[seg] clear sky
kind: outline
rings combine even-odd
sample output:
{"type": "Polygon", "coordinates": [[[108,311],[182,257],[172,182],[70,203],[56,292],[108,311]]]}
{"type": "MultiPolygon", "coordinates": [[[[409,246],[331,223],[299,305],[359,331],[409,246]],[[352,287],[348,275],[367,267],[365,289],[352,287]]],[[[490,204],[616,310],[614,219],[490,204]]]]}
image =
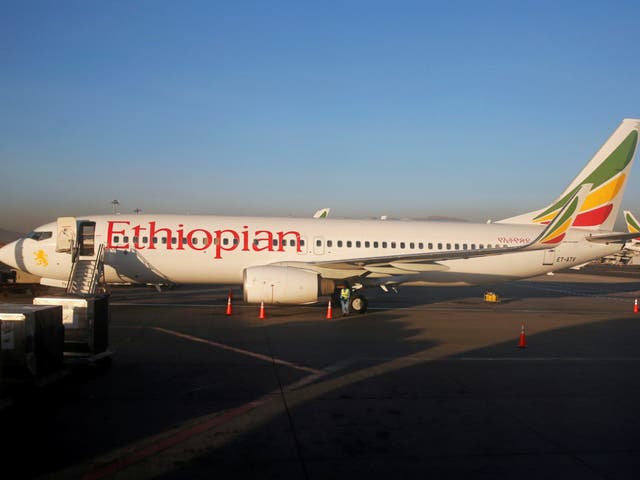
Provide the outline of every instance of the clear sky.
{"type": "MultiPolygon", "coordinates": [[[[61,216],[112,212],[112,199],[120,201],[120,211],[311,216],[320,207],[331,207],[335,217],[422,217],[444,215],[482,221],[521,213],[549,204],[576,175],[624,117],[640,117],[639,1],[297,1],[53,1],[3,1],[0,6],[0,227],[23,232],[61,216]]],[[[623,206],[640,213],[640,165],[634,167],[623,206]]]]}

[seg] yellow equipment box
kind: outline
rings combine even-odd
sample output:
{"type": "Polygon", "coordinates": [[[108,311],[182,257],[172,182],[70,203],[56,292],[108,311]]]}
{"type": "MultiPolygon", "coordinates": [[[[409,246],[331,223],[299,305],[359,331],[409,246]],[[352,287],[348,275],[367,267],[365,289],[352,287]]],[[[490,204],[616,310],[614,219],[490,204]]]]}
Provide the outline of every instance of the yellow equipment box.
{"type": "Polygon", "coordinates": [[[494,292],[485,292],[484,297],[484,301],[487,302],[496,303],[500,301],[500,299],[499,295],[494,292]]]}

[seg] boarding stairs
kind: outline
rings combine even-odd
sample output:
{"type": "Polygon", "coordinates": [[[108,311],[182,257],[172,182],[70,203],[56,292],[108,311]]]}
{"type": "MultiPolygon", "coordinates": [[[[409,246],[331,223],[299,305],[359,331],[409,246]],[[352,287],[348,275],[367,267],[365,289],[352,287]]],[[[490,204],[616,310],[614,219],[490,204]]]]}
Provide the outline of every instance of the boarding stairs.
{"type": "Polygon", "coordinates": [[[78,255],[76,250],[72,256],[72,267],[67,285],[66,293],[76,295],[91,295],[95,294],[104,276],[104,246],[102,243],[98,248],[95,256],[86,257],[78,255]]]}

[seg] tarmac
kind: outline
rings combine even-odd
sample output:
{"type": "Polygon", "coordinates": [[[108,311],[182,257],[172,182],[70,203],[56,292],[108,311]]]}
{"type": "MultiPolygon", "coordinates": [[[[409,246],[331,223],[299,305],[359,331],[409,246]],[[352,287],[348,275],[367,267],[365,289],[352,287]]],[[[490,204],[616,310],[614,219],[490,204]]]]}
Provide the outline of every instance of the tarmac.
{"type": "MultiPolygon", "coordinates": [[[[185,478],[335,479],[342,478],[623,479],[640,478],[640,315],[633,312],[634,299],[640,296],[640,271],[604,266],[492,287],[502,297],[499,303],[484,303],[482,287],[444,288],[401,288],[398,294],[368,290],[369,312],[363,315],[341,317],[339,306],[333,305],[333,319],[326,319],[327,300],[308,306],[265,306],[266,319],[258,319],[258,306],[243,304],[240,290],[233,287],[232,316],[225,315],[229,287],[182,287],[159,293],[149,288],[118,288],[112,290],[110,342],[114,355],[112,365],[75,369],[60,382],[22,395],[0,413],[1,450],[4,468],[13,463],[18,473],[10,478],[94,479],[185,478]],[[523,324],[527,348],[517,348],[523,324]]],[[[31,303],[28,295],[6,295],[0,301],[31,303]]]]}

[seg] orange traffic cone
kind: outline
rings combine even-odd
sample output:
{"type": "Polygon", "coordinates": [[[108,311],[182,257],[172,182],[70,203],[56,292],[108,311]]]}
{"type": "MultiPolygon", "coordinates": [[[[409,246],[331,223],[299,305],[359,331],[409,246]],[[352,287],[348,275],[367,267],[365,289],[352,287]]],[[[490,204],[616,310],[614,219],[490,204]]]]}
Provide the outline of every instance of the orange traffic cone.
{"type": "Polygon", "coordinates": [[[637,297],[634,301],[634,306],[633,311],[634,313],[638,313],[639,312],[638,303],[637,297]]]}
{"type": "Polygon", "coordinates": [[[332,307],[331,300],[329,300],[326,315],[326,319],[332,319],[332,307]]]}
{"type": "Polygon", "coordinates": [[[226,315],[228,316],[232,315],[232,303],[231,301],[232,297],[231,293],[229,293],[226,310],[226,315]]]}
{"type": "Polygon", "coordinates": [[[264,302],[261,302],[261,304],[259,312],[259,319],[263,319],[267,318],[265,316],[264,302]]]}
{"type": "Polygon", "coordinates": [[[523,321],[522,324],[522,325],[520,337],[519,341],[518,348],[525,348],[527,347],[525,333],[525,325],[523,321]]]}

